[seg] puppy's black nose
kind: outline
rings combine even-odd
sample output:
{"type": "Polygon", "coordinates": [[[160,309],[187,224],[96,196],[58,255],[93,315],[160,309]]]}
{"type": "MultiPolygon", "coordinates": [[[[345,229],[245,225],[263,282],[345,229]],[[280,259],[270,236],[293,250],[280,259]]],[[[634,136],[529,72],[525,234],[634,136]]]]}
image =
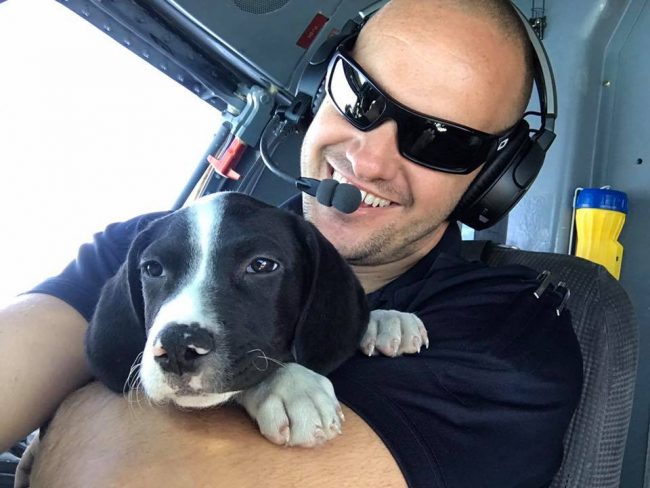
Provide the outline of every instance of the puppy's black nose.
{"type": "Polygon", "coordinates": [[[214,340],[212,334],[207,330],[195,324],[190,325],[182,324],[173,324],[164,328],[155,342],[160,344],[154,348],[154,358],[163,370],[179,375],[195,371],[197,367],[197,360],[214,349],[214,340]]]}

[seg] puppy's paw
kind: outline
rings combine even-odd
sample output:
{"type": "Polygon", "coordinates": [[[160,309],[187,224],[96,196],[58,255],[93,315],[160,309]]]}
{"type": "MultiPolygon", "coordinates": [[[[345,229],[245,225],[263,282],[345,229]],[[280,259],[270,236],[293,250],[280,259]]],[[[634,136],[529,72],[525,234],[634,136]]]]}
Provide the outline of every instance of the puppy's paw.
{"type": "Polygon", "coordinates": [[[373,310],[370,314],[370,320],[367,330],[360,343],[360,348],[366,355],[371,356],[381,353],[387,356],[393,357],[405,354],[419,353],[423,344],[427,349],[429,345],[428,335],[423,323],[416,315],[392,310],[373,310]]]}
{"type": "Polygon", "coordinates": [[[343,414],[331,383],[327,378],[295,363],[288,363],[263,382],[241,393],[237,401],[244,406],[251,417],[257,421],[261,433],[270,441],[279,445],[313,447],[320,445],[340,434],[343,420],[343,414]]]}

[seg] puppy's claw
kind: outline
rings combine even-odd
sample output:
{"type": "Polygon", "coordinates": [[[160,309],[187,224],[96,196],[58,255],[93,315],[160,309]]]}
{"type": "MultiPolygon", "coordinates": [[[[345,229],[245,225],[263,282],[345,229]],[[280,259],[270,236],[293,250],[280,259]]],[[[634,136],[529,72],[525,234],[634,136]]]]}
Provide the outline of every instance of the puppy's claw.
{"type": "Polygon", "coordinates": [[[361,345],[361,350],[369,357],[373,355],[375,351],[375,344],[373,340],[368,340],[368,341],[361,345]]]}
{"type": "Polygon", "coordinates": [[[393,339],[390,344],[390,350],[392,354],[393,357],[397,355],[399,348],[400,343],[400,339],[393,339]]]}
{"type": "Polygon", "coordinates": [[[289,446],[290,440],[290,429],[288,425],[285,425],[280,429],[279,434],[280,432],[280,438],[284,441],[281,443],[285,446],[289,446]]]}
{"type": "Polygon", "coordinates": [[[317,426],[315,429],[313,434],[315,441],[316,444],[321,444],[326,440],[326,436],[324,431],[321,426],[317,426]]]}
{"type": "Polygon", "coordinates": [[[345,417],[341,408],[339,404],[336,409],[336,412],[338,416],[342,423],[343,422],[345,421],[345,417]]]}

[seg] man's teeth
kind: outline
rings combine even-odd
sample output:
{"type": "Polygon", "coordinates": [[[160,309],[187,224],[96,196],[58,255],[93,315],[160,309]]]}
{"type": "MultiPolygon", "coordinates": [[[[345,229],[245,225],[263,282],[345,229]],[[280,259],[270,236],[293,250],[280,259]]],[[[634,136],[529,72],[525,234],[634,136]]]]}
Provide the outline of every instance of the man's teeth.
{"type": "MultiPolygon", "coordinates": [[[[388,200],[379,197],[363,190],[360,190],[362,198],[362,202],[369,206],[378,207],[388,207],[392,203],[388,200]]],[[[332,178],[340,183],[349,183],[349,181],[342,175],[336,171],[334,171],[332,177],[332,178]]]]}

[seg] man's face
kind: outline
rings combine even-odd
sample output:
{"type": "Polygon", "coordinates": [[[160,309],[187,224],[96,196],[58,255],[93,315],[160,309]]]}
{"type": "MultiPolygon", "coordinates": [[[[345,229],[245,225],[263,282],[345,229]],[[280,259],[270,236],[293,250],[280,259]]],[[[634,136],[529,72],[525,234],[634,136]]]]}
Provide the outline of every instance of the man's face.
{"type": "MultiPolygon", "coordinates": [[[[457,175],[436,171],[414,164],[400,155],[397,148],[397,127],[395,121],[388,121],[371,131],[363,132],[355,128],[340,115],[330,101],[326,99],[307,132],[302,150],[302,175],[321,179],[342,176],[351,184],[381,200],[379,206],[366,204],[352,214],[344,214],[332,208],[317,204],[312,197],[303,197],[305,214],[350,263],[360,265],[375,265],[393,262],[413,254],[424,254],[438,242],[446,227],[447,218],[480,168],[467,175],[457,175]]],[[[407,22],[392,12],[365,27],[357,42],[353,55],[356,60],[385,92],[411,109],[487,132],[496,133],[514,123],[512,107],[523,76],[522,57],[518,51],[504,42],[499,32],[484,21],[453,10],[426,12],[427,1],[422,3],[426,7],[407,22]]]]}

